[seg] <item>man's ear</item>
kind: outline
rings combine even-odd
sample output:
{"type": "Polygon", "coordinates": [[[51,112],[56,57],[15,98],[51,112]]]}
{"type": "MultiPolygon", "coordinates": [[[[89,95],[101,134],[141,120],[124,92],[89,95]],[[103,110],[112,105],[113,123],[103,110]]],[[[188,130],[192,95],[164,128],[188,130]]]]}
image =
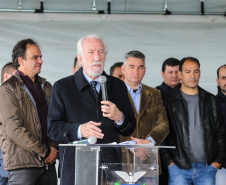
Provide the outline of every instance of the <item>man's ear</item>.
{"type": "Polygon", "coordinates": [[[162,78],[164,78],[164,73],[165,72],[161,71],[162,78]]]}
{"type": "Polygon", "coordinates": [[[178,71],[178,76],[181,81],[181,76],[182,72],[180,71],[178,71]]]}
{"type": "Polygon", "coordinates": [[[80,54],[78,54],[77,57],[78,62],[82,65],[83,65],[82,55],[80,54]]]}
{"type": "Polygon", "coordinates": [[[217,77],[216,81],[218,86],[219,86],[219,79],[217,77]]]}
{"type": "Polygon", "coordinates": [[[4,82],[10,78],[8,77],[10,77],[8,73],[4,73],[3,76],[3,80],[4,82]]]}
{"type": "Polygon", "coordinates": [[[75,72],[75,68],[73,66],[72,68],[72,74],[76,73],[75,72]]]}
{"type": "Polygon", "coordinates": [[[23,66],[24,62],[24,60],[21,56],[19,57],[18,58],[18,62],[20,66],[23,66]]]}

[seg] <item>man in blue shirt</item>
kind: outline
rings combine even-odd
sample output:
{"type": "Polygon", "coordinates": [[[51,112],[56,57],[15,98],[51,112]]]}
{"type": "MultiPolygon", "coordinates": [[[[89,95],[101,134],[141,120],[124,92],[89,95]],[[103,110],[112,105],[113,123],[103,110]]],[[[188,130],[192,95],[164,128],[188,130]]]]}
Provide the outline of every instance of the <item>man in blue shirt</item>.
{"type": "MultiPolygon", "coordinates": [[[[121,137],[121,141],[127,141],[132,139],[138,144],[145,144],[160,145],[165,138],[168,134],[169,130],[168,126],[168,122],[162,100],[161,96],[160,91],[154,88],[148,86],[141,83],[146,71],[145,60],[145,55],[139,51],[131,51],[126,53],[124,59],[124,64],[122,67],[122,71],[125,77],[125,84],[126,84],[130,100],[134,111],[137,124],[136,128],[132,135],[127,137],[121,137]]],[[[137,151],[135,155],[145,162],[149,157],[145,149],[138,149],[138,153],[137,151]]],[[[132,163],[133,156],[130,152],[130,157],[123,155],[124,162],[132,163]]]]}

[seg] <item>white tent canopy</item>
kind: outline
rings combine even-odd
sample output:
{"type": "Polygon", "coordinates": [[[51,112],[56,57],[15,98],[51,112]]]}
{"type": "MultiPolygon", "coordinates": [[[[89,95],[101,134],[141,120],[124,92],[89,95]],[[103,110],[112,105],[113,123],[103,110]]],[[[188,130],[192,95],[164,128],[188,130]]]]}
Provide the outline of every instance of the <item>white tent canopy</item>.
{"type": "Polygon", "coordinates": [[[138,50],[142,52],[146,55],[146,64],[147,68],[143,83],[153,87],[158,85],[163,81],[160,73],[162,63],[166,58],[173,57],[180,59],[184,57],[191,56],[198,58],[201,64],[201,73],[200,86],[215,94],[217,91],[217,86],[215,81],[217,68],[226,63],[226,54],[225,50],[226,36],[226,17],[218,15],[219,16],[183,15],[163,15],[141,14],[86,14],[64,13],[40,13],[42,14],[11,12],[0,12],[0,67],[11,60],[11,54],[13,47],[19,40],[27,38],[32,38],[39,43],[42,53],[44,62],[40,76],[44,77],[52,83],[63,77],[70,75],[74,58],[76,55],[76,44],[79,38],[89,33],[98,33],[104,37],[108,45],[108,52],[105,70],[109,74],[109,69],[115,62],[122,61],[125,53],[132,50],[138,50]]]}
{"type": "Polygon", "coordinates": [[[226,4],[225,0],[62,0],[9,0],[0,0],[0,10],[5,11],[21,11],[34,12],[35,9],[40,9],[40,3],[42,1],[45,13],[50,12],[84,12],[95,13],[101,11],[107,13],[110,4],[111,13],[158,13],[163,14],[166,8],[174,14],[201,14],[202,5],[206,14],[224,14],[226,11],[226,4]]]}

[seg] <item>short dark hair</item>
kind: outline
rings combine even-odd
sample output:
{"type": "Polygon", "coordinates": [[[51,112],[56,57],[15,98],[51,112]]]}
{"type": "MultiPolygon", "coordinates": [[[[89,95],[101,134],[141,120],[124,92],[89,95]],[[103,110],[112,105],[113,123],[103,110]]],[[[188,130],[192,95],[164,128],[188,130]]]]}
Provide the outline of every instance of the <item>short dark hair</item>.
{"type": "Polygon", "coordinates": [[[189,60],[194,62],[198,64],[198,65],[200,69],[200,64],[199,60],[193,57],[186,57],[182,59],[179,64],[179,71],[183,72],[182,71],[183,65],[185,62],[185,61],[189,60]]]}
{"type": "Polygon", "coordinates": [[[179,65],[179,61],[180,62],[178,59],[174,58],[169,58],[165,60],[162,65],[162,72],[165,72],[166,66],[166,65],[171,66],[175,66],[179,65]]]}
{"type": "Polygon", "coordinates": [[[12,75],[12,70],[14,69],[15,70],[14,66],[12,62],[9,62],[3,66],[1,73],[1,83],[3,83],[4,79],[4,73],[7,73],[12,75]]]}
{"type": "Polygon", "coordinates": [[[73,67],[75,68],[78,60],[77,59],[77,55],[74,60],[74,66],[73,67]]]}
{"type": "Polygon", "coordinates": [[[217,77],[219,80],[219,71],[222,67],[226,67],[226,64],[225,64],[221,66],[217,69],[217,77]]]}
{"type": "Polygon", "coordinates": [[[124,64],[126,64],[127,59],[131,57],[142,59],[144,62],[145,64],[145,56],[142,52],[134,50],[132,51],[131,51],[125,54],[124,59],[124,64]]]}
{"type": "Polygon", "coordinates": [[[12,61],[15,68],[16,69],[18,69],[19,65],[19,63],[18,58],[21,57],[24,59],[26,59],[25,53],[26,54],[27,45],[29,44],[38,46],[38,45],[34,40],[30,39],[25,39],[20,41],[14,46],[12,53],[12,61]]]}
{"type": "Polygon", "coordinates": [[[110,76],[114,76],[113,75],[115,68],[120,67],[123,65],[123,62],[117,62],[111,66],[110,69],[110,76]]]}

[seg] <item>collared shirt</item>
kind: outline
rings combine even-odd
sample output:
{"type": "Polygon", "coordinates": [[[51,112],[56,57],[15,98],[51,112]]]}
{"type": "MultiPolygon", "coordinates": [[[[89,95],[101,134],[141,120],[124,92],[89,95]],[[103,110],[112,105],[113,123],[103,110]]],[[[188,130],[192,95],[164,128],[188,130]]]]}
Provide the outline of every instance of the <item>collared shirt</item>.
{"type": "Polygon", "coordinates": [[[140,96],[142,88],[142,84],[140,84],[137,91],[135,93],[133,90],[130,86],[126,84],[126,81],[125,83],[127,87],[128,91],[129,92],[132,99],[137,112],[137,114],[139,114],[140,100],[140,96]]]}
{"type": "Polygon", "coordinates": [[[35,102],[37,110],[37,111],[41,125],[42,135],[42,142],[46,143],[48,142],[47,131],[47,120],[48,108],[44,93],[40,83],[39,82],[36,75],[35,80],[35,82],[32,81],[28,76],[29,75],[24,75],[23,72],[22,72],[18,70],[18,72],[21,78],[25,85],[28,89],[35,102]]]}
{"type": "MultiPolygon", "coordinates": [[[[100,91],[100,87],[99,76],[95,81],[97,81],[96,89],[99,94],[100,91]]],[[[84,72],[85,71],[82,71],[84,76],[89,83],[89,85],[91,81],[93,81],[92,79],[87,76],[84,72]]]]}
{"type": "MultiPolygon", "coordinates": [[[[99,76],[95,81],[97,81],[96,89],[99,94],[100,91],[100,87],[99,76]]],[[[82,139],[80,138],[82,138],[81,131],[81,124],[78,129],[77,134],[78,138],[82,139]]],[[[89,83],[89,85],[91,81],[93,81],[92,79],[87,76],[84,72],[85,71],[82,71],[85,78],[89,83]]],[[[118,125],[121,125],[124,121],[124,116],[122,113],[122,120],[121,118],[120,122],[114,122],[118,125]]]]}
{"type": "MultiPolygon", "coordinates": [[[[125,81],[126,86],[127,86],[128,92],[129,92],[132,99],[138,115],[139,113],[140,103],[140,99],[142,87],[142,84],[140,84],[136,92],[134,92],[132,88],[128,85],[126,83],[125,81]]],[[[155,145],[156,143],[153,138],[149,136],[149,137],[145,139],[147,139],[153,143],[155,145]]]]}

